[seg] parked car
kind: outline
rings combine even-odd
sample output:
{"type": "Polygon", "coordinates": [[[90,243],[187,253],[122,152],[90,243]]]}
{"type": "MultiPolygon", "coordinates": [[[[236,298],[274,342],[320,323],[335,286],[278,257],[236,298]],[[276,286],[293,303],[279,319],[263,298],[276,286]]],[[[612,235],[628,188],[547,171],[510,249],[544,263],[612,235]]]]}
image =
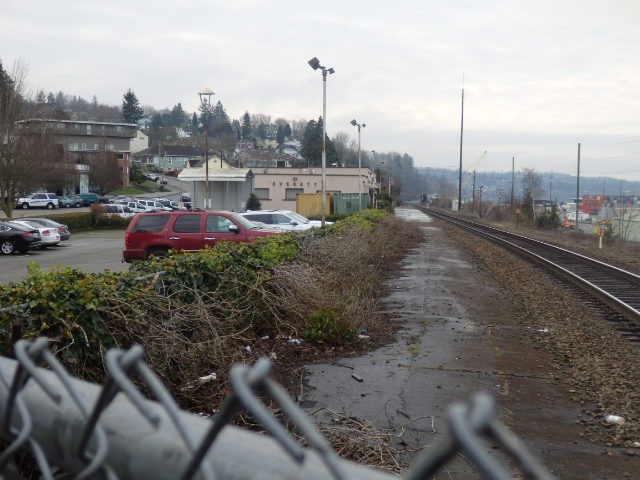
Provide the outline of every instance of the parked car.
{"type": "Polygon", "coordinates": [[[130,200],[128,201],[117,201],[113,203],[126,206],[134,213],[149,213],[153,211],[153,210],[145,205],[137,201],[130,200]]]}
{"type": "Polygon", "coordinates": [[[197,212],[176,211],[172,212],[160,212],[136,215],[131,222],[125,234],[125,248],[123,252],[123,260],[127,262],[146,259],[152,256],[166,256],[170,250],[177,251],[195,251],[208,247],[212,247],[221,241],[244,242],[252,242],[261,237],[281,233],[279,230],[261,228],[238,214],[233,212],[221,211],[201,211],[197,212]]]}
{"type": "Polygon", "coordinates": [[[26,253],[29,249],[38,247],[41,243],[40,234],[38,229],[25,227],[9,222],[0,222],[0,252],[3,254],[11,254],[17,251],[21,253],[26,253]]]}
{"type": "Polygon", "coordinates": [[[130,210],[128,206],[119,204],[107,204],[103,206],[105,212],[100,215],[109,217],[112,216],[117,215],[125,218],[132,217],[136,214],[130,210]]]}
{"type": "Polygon", "coordinates": [[[57,195],[54,193],[33,193],[28,196],[17,199],[15,207],[24,209],[33,208],[42,208],[53,209],[59,207],[59,201],[57,195]]]}
{"type": "Polygon", "coordinates": [[[157,182],[159,178],[159,176],[153,173],[148,173],[144,175],[148,180],[152,181],[157,182]]]}
{"type": "MultiPolygon", "coordinates": [[[[311,220],[295,212],[288,210],[266,210],[252,211],[250,210],[239,214],[252,221],[262,222],[272,228],[276,228],[289,231],[299,231],[321,226],[321,222],[316,220],[311,220]]],[[[333,223],[331,222],[325,222],[325,226],[333,223]]]]}
{"type": "Polygon", "coordinates": [[[62,196],[58,197],[59,205],[61,207],[68,208],[73,207],[78,208],[83,205],[82,199],[79,197],[74,195],[72,196],[62,196]]]}
{"type": "Polygon", "coordinates": [[[20,220],[26,220],[31,221],[44,226],[56,228],[60,234],[61,239],[62,241],[69,240],[71,236],[68,226],[47,218],[33,217],[25,217],[20,220]]]}
{"type": "Polygon", "coordinates": [[[90,206],[95,203],[108,203],[108,198],[99,195],[95,193],[87,192],[89,193],[81,193],[76,196],[81,199],[83,207],[90,206]]]}
{"type": "Polygon", "coordinates": [[[166,207],[159,202],[155,200],[145,199],[136,199],[137,202],[142,204],[146,206],[153,211],[172,211],[173,209],[169,207],[166,207]]]}
{"type": "Polygon", "coordinates": [[[188,192],[184,192],[181,194],[180,201],[183,202],[191,202],[191,196],[188,192]]]}
{"type": "Polygon", "coordinates": [[[180,206],[177,202],[172,200],[161,198],[160,198],[153,199],[158,202],[165,207],[169,208],[174,211],[185,210],[186,210],[186,207],[184,207],[180,206]]]}
{"type": "Polygon", "coordinates": [[[33,221],[18,219],[8,222],[12,224],[17,224],[29,229],[36,229],[39,231],[41,239],[41,244],[39,248],[43,249],[49,246],[54,246],[59,244],[61,240],[60,234],[57,228],[44,226],[33,221]]]}

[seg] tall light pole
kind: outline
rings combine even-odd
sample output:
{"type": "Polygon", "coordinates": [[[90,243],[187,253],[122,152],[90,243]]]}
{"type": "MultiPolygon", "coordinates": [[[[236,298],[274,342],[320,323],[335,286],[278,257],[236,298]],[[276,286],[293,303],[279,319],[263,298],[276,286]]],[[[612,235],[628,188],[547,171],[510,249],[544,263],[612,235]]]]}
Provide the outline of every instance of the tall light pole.
{"type": "Polygon", "coordinates": [[[326,206],[326,84],[327,74],[332,74],[336,71],[332,68],[327,68],[321,65],[317,57],[314,57],[307,63],[315,70],[321,69],[323,80],[323,112],[322,119],[323,123],[322,142],[322,182],[321,219],[321,226],[325,226],[326,206]]]}
{"type": "Polygon", "coordinates": [[[208,88],[204,88],[202,91],[198,92],[201,104],[201,108],[205,118],[205,177],[204,200],[204,209],[211,208],[211,204],[209,180],[208,150],[208,136],[209,116],[211,112],[211,98],[215,93],[208,88]]]}
{"type": "Polygon", "coordinates": [[[357,126],[358,132],[358,195],[359,203],[358,201],[359,210],[362,210],[362,206],[361,183],[361,126],[362,128],[366,127],[366,124],[360,124],[354,119],[350,122],[353,126],[357,126]]]}

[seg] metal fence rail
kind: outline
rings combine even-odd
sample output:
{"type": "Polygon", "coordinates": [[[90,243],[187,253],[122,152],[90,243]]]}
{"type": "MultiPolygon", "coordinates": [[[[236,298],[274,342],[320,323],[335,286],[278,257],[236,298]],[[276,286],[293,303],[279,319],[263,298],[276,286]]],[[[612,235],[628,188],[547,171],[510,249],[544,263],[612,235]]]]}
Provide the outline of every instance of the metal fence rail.
{"type": "MultiPolygon", "coordinates": [[[[42,478],[53,480],[61,470],[73,478],[140,479],[281,479],[391,480],[399,477],[338,458],[303,411],[298,408],[283,389],[269,378],[270,362],[262,358],[253,367],[234,366],[230,375],[233,391],[212,419],[181,411],[154,372],[143,362],[143,349],[137,345],[127,351],[111,350],[106,357],[108,375],[102,387],[71,377],[47,348],[47,339],[39,339],[33,342],[22,340],[15,344],[16,360],[0,357],[0,410],[5,447],[0,454],[0,474],[15,478],[14,454],[27,450],[35,460],[42,478]],[[273,399],[307,442],[310,448],[304,448],[287,432],[257,395],[258,390],[273,399]],[[234,413],[243,407],[263,425],[268,435],[251,432],[229,425],[234,413]],[[133,383],[133,378],[144,384],[156,401],[146,399],[133,383]]],[[[552,479],[551,475],[524,449],[520,443],[495,416],[492,399],[478,394],[469,405],[453,405],[449,412],[450,434],[430,449],[406,477],[411,480],[429,479],[459,451],[470,459],[484,479],[511,479],[512,475],[487,455],[482,447],[485,436],[497,443],[529,479],[552,479]]]]}

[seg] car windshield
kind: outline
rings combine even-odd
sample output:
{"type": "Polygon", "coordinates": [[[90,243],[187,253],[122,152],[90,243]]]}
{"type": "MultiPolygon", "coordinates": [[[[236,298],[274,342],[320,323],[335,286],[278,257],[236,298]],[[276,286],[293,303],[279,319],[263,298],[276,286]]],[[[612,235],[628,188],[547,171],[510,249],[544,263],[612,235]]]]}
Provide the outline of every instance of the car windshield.
{"type": "Polygon", "coordinates": [[[233,213],[232,212],[232,217],[235,222],[249,229],[257,229],[264,228],[250,220],[240,215],[233,213]]]}
{"type": "Polygon", "coordinates": [[[305,217],[295,212],[292,211],[288,214],[292,217],[297,221],[300,223],[308,224],[311,221],[305,217]]]}

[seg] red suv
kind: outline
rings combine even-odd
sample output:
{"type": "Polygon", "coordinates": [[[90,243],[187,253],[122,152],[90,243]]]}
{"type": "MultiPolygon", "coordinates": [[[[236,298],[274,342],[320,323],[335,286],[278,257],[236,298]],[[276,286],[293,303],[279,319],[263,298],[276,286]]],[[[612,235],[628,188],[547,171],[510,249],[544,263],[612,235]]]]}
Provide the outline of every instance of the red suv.
{"type": "Polygon", "coordinates": [[[212,247],[217,243],[222,241],[245,242],[252,242],[261,237],[280,233],[279,230],[263,228],[235,213],[223,211],[174,211],[137,214],[128,226],[125,236],[125,249],[123,253],[123,261],[130,262],[146,259],[151,255],[162,256],[167,255],[169,250],[184,251],[196,251],[208,246],[212,247]]]}

